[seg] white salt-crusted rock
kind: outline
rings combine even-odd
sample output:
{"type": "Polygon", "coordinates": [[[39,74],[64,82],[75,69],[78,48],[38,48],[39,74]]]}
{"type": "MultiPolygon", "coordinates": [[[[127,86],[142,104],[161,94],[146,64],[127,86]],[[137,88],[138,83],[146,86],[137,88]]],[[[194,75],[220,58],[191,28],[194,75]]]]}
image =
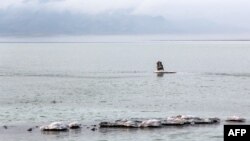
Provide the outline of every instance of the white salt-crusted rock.
{"type": "Polygon", "coordinates": [[[138,124],[134,121],[129,120],[125,119],[121,120],[117,120],[115,123],[118,125],[126,127],[138,127],[138,124]]]}
{"type": "Polygon", "coordinates": [[[237,116],[233,116],[229,117],[225,120],[228,122],[245,122],[246,120],[247,119],[237,116]]]}
{"type": "Polygon", "coordinates": [[[99,124],[101,128],[103,127],[107,127],[122,128],[136,128],[138,127],[138,123],[136,121],[126,120],[122,119],[124,120],[117,120],[114,122],[102,122],[99,124]]]}
{"type": "Polygon", "coordinates": [[[162,124],[165,125],[183,125],[188,121],[182,118],[170,117],[168,117],[165,121],[164,119],[162,124]]]}
{"type": "Polygon", "coordinates": [[[192,120],[197,119],[201,119],[201,118],[196,116],[190,115],[177,115],[179,116],[175,116],[180,118],[183,119],[190,120],[194,119],[192,120]]]}
{"type": "Polygon", "coordinates": [[[177,125],[192,124],[213,124],[221,122],[219,118],[201,118],[196,116],[188,115],[178,115],[176,116],[169,117],[165,120],[164,120],[162,124],[165,125],[177,125]]]}
{"type": "Polygon", "coordinates": [[[64,131],[68,130],[68,125],[65,124],[61,122],[54,122],[48,125],[42,126],[39,128],[43,131],[64,131]]]}
{"type": "Polygon", "coordinates": [[[138,127],[138,124],[136,122],[132,121],[129,120],[129,121],[124,122],[123,125],[127,127],[138,127]]]}
{"type": "Polygon", "coordinates": [[[161,121],[156,119],[148,119],[150,120],[145,120],[140,123],[139,127],[160,127],[161,125],[161,121]]]}
{"type": "Polygon", "coordinates": [[[68,127],[71,129],[76,129],[81,128],[81,124],[80,123],[75,121],[76,122],[72,122],[68,124],[68,127]]]}

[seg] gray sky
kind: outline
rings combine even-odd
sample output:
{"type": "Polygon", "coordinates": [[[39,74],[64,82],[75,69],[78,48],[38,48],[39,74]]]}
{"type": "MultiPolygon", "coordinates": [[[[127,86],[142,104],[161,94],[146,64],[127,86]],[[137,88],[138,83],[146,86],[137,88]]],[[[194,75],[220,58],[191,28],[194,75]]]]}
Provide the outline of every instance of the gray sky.
{"type": "Polygon", "coordinates": [[[68,35],[83,34],[240,34],[248,34],[250,31],[250,20],[249,16],[250,12],[250,0],[5,0],[1,0],[0,11],[0,35],[51,35],[64,34],[68,35]]]}

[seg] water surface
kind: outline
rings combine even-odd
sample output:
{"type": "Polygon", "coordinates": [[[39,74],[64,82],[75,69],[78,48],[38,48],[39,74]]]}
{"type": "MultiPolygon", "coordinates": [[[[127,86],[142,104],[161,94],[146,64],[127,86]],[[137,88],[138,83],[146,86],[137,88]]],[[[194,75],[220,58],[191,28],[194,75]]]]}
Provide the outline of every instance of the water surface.
{"type": "Polygon", "coordinates": [[[169,140],[173,141],[188,140],[204,140],[223,141],[223,122],[219,125],[193,127],[131,130],[123,129],[103,129],[93,132],[86,129],[55,134],[42,134],[37,128],[32,134],[25,131],[30,125],[39,125],[53,121],[79,121],[85,125],[92,125],[104,120],[114,120],[123,118],[163,118],[169,116],[181,114],[197,115],[203,117],[219,117],[223,119],[232,115],[238,115],[249,119],[250,77],[250,42],[236,41],[151,41],[143,42],[116,42],[66,43],[0,43],[0,125],[11,125],[10,129],[6,130],[0,129],[0,136],[6,140],[81,140],[112,141],[145,140],[152,141],[169,140]],[[162,61],[166,70],[178,72],[175,74],[171,74],[158,77],[154,74],[155,64],[158,59],[162,61]]]}

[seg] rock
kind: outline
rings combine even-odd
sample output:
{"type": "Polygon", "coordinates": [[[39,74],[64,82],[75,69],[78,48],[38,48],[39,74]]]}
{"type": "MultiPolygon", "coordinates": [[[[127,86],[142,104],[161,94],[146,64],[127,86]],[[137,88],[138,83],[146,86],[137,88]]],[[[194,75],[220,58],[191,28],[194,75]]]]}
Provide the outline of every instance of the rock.
{"type": "Polygon", "coordinates": [[[219,123],[220,121],[220,119],[216,117],[212,118],[207,118],[210,120],[214,123],[219,123]]]}
{"type": "Polygon", "coordinates": [[[154,119],[151,119],[147,120],[141,121],[143,122],[139,124],[139,127],[161,127],[161,121],[159,120],[154,119]]]}
{"type": "Polygon", "coordinates": [[[153,119],[149,119],[151,120],[137,121],[139,120],[134,121],[130,120],[118,120],[113,123],[111,122],[102,122],[99,124],[101,128],[104,127],[122,128],[132,128],[147,127],[160,127],[161,125],[161,121],[159,120],[153,119]]]}
{"type": "Polygon", "coordinates": [[[94,131],[97,129],[95,128],[90,129],[93,131],[94,131]]]}
{"type": "Polygon", "coordinates": [[[192,116],[178,115],[177,116],[169,117],[165,120],[163,121],[162,125],[169,126],[175,125],[173,126],[180,125],[185,125],[202,124],[213,124],[221,122],[219,118],[201,118],[196,116],[192,116]]]}
{"type": "Polygon", "coordinates": [[[102,128],[103,126],[104,128],[107,127],[117,127],[117,125],[113,123],[109,122],[108,122],[104,121],[106,122],[102,122],[98,125],[102,128]]]}
{"type": "Polygon", "coordinates": [[[133,127],[138,127],[138,124],[134,121],[128,120],[124,120],[126,121],[116,121],[117,124],[125,127],[130,127],[135,128],[133,127]]]}
{"type": "Polygon", "coordinates": [[[178,115],[174,118],[179,118],[187,120],[200,120],[201,118],[196,116],[190,115],[178,115]]]}
{"type": "Polygon", "coordinates": [[[32,131],[32,128],[30,128],[28,129],[26,130],[30,132],[32,131]]]}
{"type": "Polygon", "coordinates": [[[127,120],[118,120],[113,123],[111,122],[102,122],[99,124],[101,128],[104,127],[108,127],[123,128],[133,128],[138,127],[138,124],[136,122],[127,120]]]}
{"type": "Polygon", "coordinates": [[[241,117],[235,116],[231,116],[233,117],[229,117],[225,120],[228,122],[245,122],[247,120],[241,117]]]}
{"type": "Polygon", "coordinates": [[[77,122],[73,122],[69,124],[68,123],[68,127],[71,129],[76,129],[81,128],[81,124],[77,122]]]}
{"type": "Polygon", "coordinates": [[[218,123],[221,121],[218,119],[212,118],[209,118],[205,119],[199,119],[193,120],[192,119],[191,124],[213,124],[218,123]]]}
{"type": "Polygon", "coordinates": [[[114,122],[102,122],[98,125],[100,125],[100,128],[122,128],[136,128],[153,127],[172,126],[195,125],[193,124],[215,124],[220,122],[220,119],[218,118],[201,118],[196,116],[184,115],[179,115],[175,116],[169,117],[165,119],[149,119],[149,120],[133,118],[130,120],[117,120],[114,122]]]}
{"type": "Polygon", "coordinates": [[[8,129],[8,128],[5,124],[3,127],[4,129],[8,129]]]}
{"type": "Polygon", "coordinates": [[[67,131],[68,129],[68,125],[65,124],[61,122],[54,122],[50,124],[45,126],[41,126],[40,129],[43,131],[67,131]]]}
{"type": "Polygon", "coordinates": [[[190,123],[187,121],[187,120],[179,118],[167,118],[167,119],[162,121],[162,125],[167,126],[178,126],[190,123]]]}

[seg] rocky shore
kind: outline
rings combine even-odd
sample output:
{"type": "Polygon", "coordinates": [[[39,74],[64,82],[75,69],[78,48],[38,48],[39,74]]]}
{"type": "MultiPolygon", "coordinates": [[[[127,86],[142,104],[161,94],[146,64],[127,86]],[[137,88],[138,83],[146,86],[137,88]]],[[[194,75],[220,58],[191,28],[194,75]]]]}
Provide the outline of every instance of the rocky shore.
{"type": "MultiPolygon", "coordinates": [[[[194,125],[214,125],[222,123],[242,123],[246,122],[246,119],[238,116],[231,116],[224,120],[222,120],[219,118],[215,117],[203,118],[195,116],[185,115],[178,115],[176,116],[172,116],[164,118],[145,119],[143,118],[121,119],[113,121],[103,121],[97,124],[91,125],[83,125],[79,122],[73,121],[75,122],[67,122],[69,123],[61,122],[53,122],[47,125],[35,126],[25,129],[29,132],[31,132],[35,129],[39,128],[41,131],[46,132],[64,132],[66,131],[84,128],[91,131],[95,131],[102,128],[155,128],[165,128],[169,127],[190,126],[197,127],[194,125]]],[[[11,127],[5,125],[1,127],[3,130],[7,130],[11,127]]]]}

